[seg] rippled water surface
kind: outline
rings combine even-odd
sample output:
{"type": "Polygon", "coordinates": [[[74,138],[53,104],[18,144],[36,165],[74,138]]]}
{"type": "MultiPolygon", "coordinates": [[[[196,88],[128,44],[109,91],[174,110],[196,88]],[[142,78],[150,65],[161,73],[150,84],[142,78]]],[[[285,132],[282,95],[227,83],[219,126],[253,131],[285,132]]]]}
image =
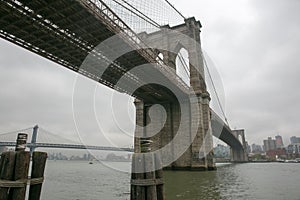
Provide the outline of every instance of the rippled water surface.
{"type": "MultiPolygon", "coordinates": [[[[300,200],[300,164],[288,163],[270,163],[252,164],[246,164],[228,165],[219,167],[217,171],[205,172],[178,172],[168,171],[164,172],[166,196],[168,200],[180,200],[221,199],[228,200],[243,199],[276,200],[300,200]]],[[[130,174],[111,169],[100,164],[96,164],[90,165],[86,162],[64,161],[48,161],[46,171],[46,180],[43,189],[42,199],[45,200],[106,200],[117,199],[124,200],[129,199],[130,183],[130,174]]],[[[127,172],[130,168],[130,163],[115,163],[109,163],[110,167],[117,168],[127,172]]]]}

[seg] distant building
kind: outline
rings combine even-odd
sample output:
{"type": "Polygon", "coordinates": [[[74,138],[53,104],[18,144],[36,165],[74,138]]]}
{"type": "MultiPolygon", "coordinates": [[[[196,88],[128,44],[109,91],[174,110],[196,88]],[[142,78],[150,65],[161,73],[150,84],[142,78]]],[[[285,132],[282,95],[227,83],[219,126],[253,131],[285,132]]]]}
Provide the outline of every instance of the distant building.
{"type": "Polygon", "coordinates": [[[119,156],[114,154],[115,153],[111,153],[106,156],[106,161],[119,161],[119,162],[123,161],[127,161],[130,159],[128,159],[123,156],[119,156]]]}
{"type": "Polygon", "coordinates": [[[293,143],[295,144],[290,144],[287,149],[287,153],[292,154],[300,154],[300,143],[293,143]]]}
{"type": "Polygon", "coordinates": [[[287,153],[290,155],[294,153],[294,150],[293,145],[288,145],[287,149],[287,153]]]}
{"type": "Polygon", "coordinates": [[[252,153],[256,154],[264,152],[263,151],[263,150],[261,146],[259,145],[253,144],[251,145],[252,147],[252,153]]]}
{"type": "Polygon", "coordinates": [[[265,152],[272,150],[273,150],[277,149],[276,142],[276,140],[274,140],[270,137],[268,137],[268,139],[263,141],[264,144],[264,148],[265,152]]]}
{"type": "Polygon", "coordinates": [[[300,156],[300,143],[295,143],[288,145],[287,150],[286,149],[289,158],[299,158],[300,156]]]}
{"type": "Polygon", "coordinates": [[[298,137],[294,136],[290,138],[291,144],[293,144],[300,143],[300,137],[298,137]]]}
{"type": "Polygon", "coordinates": [[[276,136],[275,137],[276,143],[276,147],[279,148],[283,148],[284,146],[282,136],[278,135],[276,136]]]}
{"type": "Polygon", "coordinates": [[[287,154],[286,150],[282,148],[278,148],[280,149],[271,150],[267,151],[266,154],[268,157],[273,159],[280,158],[286,158],[287,154]]]}

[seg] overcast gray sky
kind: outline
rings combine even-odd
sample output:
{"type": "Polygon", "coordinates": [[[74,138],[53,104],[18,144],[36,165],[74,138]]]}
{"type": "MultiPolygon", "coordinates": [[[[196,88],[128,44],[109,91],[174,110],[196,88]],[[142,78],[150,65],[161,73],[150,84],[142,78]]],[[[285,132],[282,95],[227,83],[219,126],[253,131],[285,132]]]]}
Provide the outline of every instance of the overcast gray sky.
{"type": "MultiPolygon", "coordinates": [[[[203,48],[214,62],[222,80],[225,93],[225,109],[231,128],[246,128],[246,137],[250,143],[262,144],[262,140],[269,136],[282,135],[286,144],[291,136],[295,135],[300,136],[300,126],[298,114],[300,107],[300,93],[298,89],[300,82],[299,76],[300,72],[300,25],[300,1],[296,0],[191,0],[185,1],[177,0],[171,0],[185,16],[194,16],[202,22],[202,42],[203,48]]],[[[103,145],[108,144],[107,139],[112,144],[128,146],[132,143],[133,124],[134,120],[133,112],[134,108],[132,100],[123,95],[113,93],[105,87],[77,76],[76,74],[45,59],[0,39],[0,133],[32,126],[36,124],[54,133],[59,133],[67,137],[75,139],[80,136],[83,141],[90,144],[103,145]],[[111,111],[112,107],[117,112],[113,115],[111,111]],[[73,101],[75,109],[75,115],[73,111],[73,101]],[[73,94],[75,84],[75,97],[73,94]]]]}

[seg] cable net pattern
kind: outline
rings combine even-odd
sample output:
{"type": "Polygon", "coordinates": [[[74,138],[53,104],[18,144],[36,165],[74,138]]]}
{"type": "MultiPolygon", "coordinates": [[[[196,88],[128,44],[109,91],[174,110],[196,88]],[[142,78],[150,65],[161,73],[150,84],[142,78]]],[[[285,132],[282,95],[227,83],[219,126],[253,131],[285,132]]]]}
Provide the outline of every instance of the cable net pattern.
{"type": "Polygon", "coordinates": [[[159,26],[169,25],[172,26],[180,24],[184,22],[184,21],[181,15],[164,0],[103,0],[103,2],[109,6],[131,29],[137,33],[145,32],[149,33],[154,32],[159,30],[159,26]]]}

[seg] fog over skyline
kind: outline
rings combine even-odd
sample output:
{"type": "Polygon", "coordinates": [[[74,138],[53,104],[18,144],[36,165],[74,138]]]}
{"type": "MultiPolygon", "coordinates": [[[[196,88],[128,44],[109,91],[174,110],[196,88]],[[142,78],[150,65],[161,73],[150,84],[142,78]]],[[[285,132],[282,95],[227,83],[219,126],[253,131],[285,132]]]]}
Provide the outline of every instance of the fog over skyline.
{"type": "MultiPolygon", "coordinates": [[[[205,0],[191,0],[187,1],[173,0],[171,2],[186,16],[190,17],[195,16],[203,25],[201,36],[203,49],[210,57],[214,63],[223,83],[225,98],[225,109],[231,128],[241,128],[246,130],[246,137],[250,144],[254,143],[262,145],[262,139],[279,134],[283,137],[286,146],[291,136],[300,136],[300,126],[298,114],[300,110],[300,92],[298,91],[300,70],[300,12],[300,1],[296,0],[221,0],[217,1],[205,0]]],[[[135,119],[134,112],[133,100],[125,95],[114,92],[101,85],[87,79],[48,60],[23,49],[0,38],[0,133],[3,133],[32,126],[37,124],[53,133],[59,133],[64,136],[75,140],[79,138],[85,143],[97,145],[114,145],[127,146],[131,145],[135,119]]]]}

